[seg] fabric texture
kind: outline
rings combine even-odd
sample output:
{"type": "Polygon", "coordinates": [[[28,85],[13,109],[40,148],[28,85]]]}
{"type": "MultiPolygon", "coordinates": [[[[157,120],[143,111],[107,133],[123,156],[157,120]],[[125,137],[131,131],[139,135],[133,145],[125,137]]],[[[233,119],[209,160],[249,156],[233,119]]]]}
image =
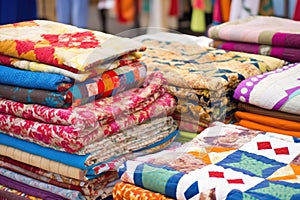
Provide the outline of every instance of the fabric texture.
{"type": "MultiPolygon", "coordinates": [[[[272,132],[290,135],[297,137],[300,137],[300,132],[299,134],[300,127],[300,123],[298,122],[283,119],[275,118],[277,117],[272,117],[246,112],[237,111],[236,113],[235,111],[235,116],[238,120],[238,124],[242,125],[245,122],[240,122],[241,120],[250,121],[249,123],[253,122],[254,123],[258,125],[253,129],[259,130],[272,132]]],[[[246,126],[244,127],[248,127],[250,126],[246,126]]]]}
{"type": "Polygon", "coordinates": [[[127,38],[123,38],[96,31],[78,28],[74,26],[64,24],[45,20],[34,20],[0,26],[1,43],[0,53],[7,56],[13,57],[36,62],[43,63],[75,72],[84,71],[88,69],[113,60],[121,56],[134,51],[138,51],[144,49],[140,43],[127,38]]]}
{"type": "Polygon", "coordinates": [[[110,171],[102,173],[99,177],[88,181],[83,181],[64,176],[59,174],[50,172],[37,167],[32,166],[12,159],[7,157],[1,156],[0,159],[0,166],[4,168],[34,179],[41,181],[60,187],[67,189],[80,191],[84,196],[92,199],[96,199],[101,193],[101,190],[105,188],[108,184],[108,183],[113,181],[117,179],[118,175],[116,171],[110,171]]]}
{"type": "Polygon", "coordinates": [[[214,49],[215,48],[202,47],[192,43],[186,43],[178,41],[169,40],[166,38],[155,38],[146,36],[136,38],[143,43],[147,48],[140,60],[147,64],[148,73],[160,71],[167,80],[166,91],[176,97],[177,103],[175,112],[176,116],[176,120],[181,121],[178,129],[192,132],[196,130],[198,132],[206,128],[208,123],[218,120],[224,122],[230,115],[233,119],[233,113],[237,107],[237,101],[232,98],[234,90],[240,82],[246,78],[282,67],[285,61],[279,59],[266,56],[214,49]],[[191,125],[187,124],[190,121],[191,125]]]}
{"type": "MultiPolygon", "coordinates": [[[[123,182],[129,183],[153,192],[162,194],[169,198],[180,199],[199,199],[203,198],[218,199],[241,199],[245,198],[260,199],[291,199],[300,197],[299,180],[298,176],[299,164],[299,138],[273,133],[257,131],[234,125],[215,122],[208,128],[191,141],[184,144],[179,147],[162,151],[155,154],[139,157],[133,160],[126,161],[119,169],[119,173],[123,182]]],[[[114,191],[115,195],[119,191],[114,191]]]]}
{"type": "Polygon", "coordinates": [[[113,193],[113,198],[116,200],[132,200],[147,199],[166,200],[170,200],[170,199],[159,193],[155,193],[136,186],[134,185],[123,182],[119,182],[114,186],[113,193]]]}
{"type": "Polygon", "coordinates": [[[300,60],[300,50],[299,48],[291,47],[286,47],[270,45],[266,45],[251,43],[238,42],[221,40],[214,40],[213,45],[213,47],[230,51],[236,51],[250,53],[254,54],[258,54],[275,57],[290,62],[299,62],[300,60]]]}
{"type": "Polygon", "coordinates": [[[93,102],[76,107],[71,107],[66,109],[52,108],[36,104],[25,104],[18,102],[5,99],[0,99],[0,112],[6,114],[30,120],[44,122],[48,124],[67,125],[71,125],[80,130],[91,128],[98,128],[98,120],[103,123],[113,120],[117,116],[121,116],[125,114],[130,114],[142,109],[143,108],[152,103],[166,91],[162,87],[166,82],[161,73],[154,73],[149,75],[148,75],[141,88],[136,88],[119,93],[111,97],[101,98],[93,102]]]}
{"type": "Polygon", "coordinates": [[[79,130],[71,127],[58,125],[52,125],[24,119],[4,114],[0,114],[0,129],[3,133],[38,143],[39,144],[71,153],[78,151],[85,146],[103,138],[116,133],[122,130],[133,127],[155,117],[171,115],[174,111],[176,103],[174,97],[166,93],[156,101],[143,109],[135,113],[133,113],[111,121],[98,127],[87,130],[79,130]]]}
{"type": "MultiPolygon", "coordinates": [[[[88,103],[100,98],[111,96],[123,91],[133,88],[137,88],[141,86],[146,77],[146,68],[145,64],[141,63],[132,63],[132,64],[111,70],[106,71],[100,76],[86,80],[85,82],[77,83],[72,84],[72,86],[66,90],[61,92],[57,91],[52,91],[33,88],[34,89],[29,89],[23,86],[17,87],[13,85],[1,85],[0,97],[5,98],[24,103],[34,104],[38,104],[50,107],[59,108],[66,108],[72,106],[76,106],[88,103]]],[[[35,78],[40,79],[46,78],[42,72],[40,77],[35,78]]],[[[34,78],[30,80],[34,83],[34,78]]],[[[27,76],[29,81],[30,76],[27,76]]],[[[47,80],[51,82],[51,79],[47,80]]],[[[13,83],[12,79],[10,83],[13,83]]]]}
{"type": "Polygon", "coordinates": [[[130,64],[137,61],[140,57],[142,53],[135,52],[133,52],[117,58],[116,59],[104,64],[100,64],[99,66],[96,66],[82,72],[79,72],[75,70],[65,69],[50,65],[33,61],[16,58],[7,56],[0,54],[0,64],[7,66],[13,67],[14,68],[21,69],[34,72],[44,72],[58,74],[66,76],[75,80],[79,82],[83,82],[89,78],[101,75],[104,71],[110,70],[126,65],[130,64]]]}
{"type": "Polygon", "coordinates": [[[235,88],[234,98],[242,102],[250,104],[266,109],[279,111],[294,114],[299,114],[299,105],[298,107],[299,91],[300,86],[299,83],[299,69],[300,65],[298,63],[294,63],[283,67],[284,68],[279,69],[256,76],[247,79],[240,83],[236,89],[235,88]]]}
{"type": "Polygon", "coordinates": [[[0,75],[1,77],[0,84],[5,85],[17,86],[27,88],[36,89],[40,89],[56,91],[65,91],[66,89],[70,88],[74,81],[70,78],[62,75],[42,72],[32,72],[30,71],[17,69],[9,67],[2,65],[0,65],[0,75]]]}
{"type": "Polygon", "coordinates": [[[95,142],[90,145],[84,146],[80,153],[82,155],[75,154],[71,154],[44,147],[31,142],[16,138],[0,133],[1,144],[15,148],[53,160],[69,165],[82,169],[87,169],[96,164],[99,165],[100,162],[106,162],[121,155],[137,151],[165,138],[166,138],[176,130],[177,126],[171,117],[154,119],[143,124],[121,132],[116,134],[115,136],[111,136],[95,142]],[[137,133],[143,133],[146,135],[140,135],[137,133]]]}
{"type": "MultiPolygon", "coordinates": [[[[94,157],[90,158],[90,163],[86,163],[86,161],[90,155],[81,156],[57,151],[31,143],[4,135],[3,134],[0,146],[3,150],[0,154],[30,165],[55,173],[61,174],[61,175],[81,180],[88,180],[99,177],[104,172],[114,170],[128,158],[132,158],[138,155],[142,155],[148,153],[153,153],[170,145],[174,140],[177,137],[178,131],[173,131],[177,128],[173,126],[168,130],[157,131],[155,134],[161,137],[153,137],[147,140],[141,141],[139,145],[133,146],[127,145],[129,146],[124,145],[119,148],[128,149],[121,153],[117,152],[115,155],[113,154],[104,161],[101,162],[94,157]],[[26,144],[29,148],[26,148],[26,144]]],[[[117,151],[118,147],[111,150],[117,151]]],[[[109,147],[107,147],[106,151],[110,151],[109,147]]],[[[102,153],[106,153],[104,149],[102,153]]]]}
{"type": "Polygon", "coordinates": [[[35,197],[31,195],[26,194],[17,190],[13,189],[3,185],[0,185],[0,192],[1,200],[13,199],[18,200],[29,200],[27,199],[34,200],[42,200],[41,198],[35,197]]]}
{"type": "Polygon", "coordinates": [[[239,102],[238,105],[238,110],[241,111],[257,114],[271,117],[275,117],[281,119],[293,121],[300,122],[300,115],[292,114],[279,111],[272,110],[266,109],[264,109],[260,107],[245,103],[241,102],[239,102]]]}
{"type": "Polygon", "coordinates": [[[297,27],[299,26],[299,22],[290,19],[286,19],[278,17],[268,16],[253,16],[246,18],[231,22],[224,23],[220,25],[211,27],[208,31],[208,36],[213,39],[224,40],[229,41],[244,42],[277,46],[289,47],[294,48],[298,48],[300,43],[299,29],[297,27]]]}
{"type": "Polygon", "coordinates": [[[7,186],[11,187],[15,187],[18,190],[23,190],[27,193],[31,193],[34,196],[42,197],[44,199],[74,199],[81,200],[85,199],[81,193],[77,191],[64,189],[59,187],[58,187],[33,179],[3,168],[0,168],[2,184],[9,184],[4,182],[5,181],[4,177],[8,178],[12,183],[7,186]]]}

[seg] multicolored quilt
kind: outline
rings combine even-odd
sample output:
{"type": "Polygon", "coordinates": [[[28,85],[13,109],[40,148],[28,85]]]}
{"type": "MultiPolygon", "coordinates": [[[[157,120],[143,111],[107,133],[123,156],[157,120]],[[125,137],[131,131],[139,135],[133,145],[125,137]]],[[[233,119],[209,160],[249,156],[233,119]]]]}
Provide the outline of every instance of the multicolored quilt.
{"type": "Polygon", "coordinates": [[[300,32],[298,27],[300,26],[300,22],[289,19],[271,16],[250,16],[250,17],[230,22],[227,22],[216,26],[212,26],[208,31],[208,36],[213,39],[220,40],[242,42],[268,45],[295,48],[299,48],[300,44],[300,32]]]}
{"type": "Polygon", "coordinates": [[[55,199],[57,200],[62,199],[66,200],[67,199],[82,200],[86,199],[84,197],[79,191],[66,189],[59,187],[40,181],[30,178],[14,172],[1,167],[0,168],[0,184],[6,185],[13,188],[21,191],[31,195],[47,199],[55,199]]]}
{"type": "Polygon", "coordinates": [[[126,161],[119,169],[119,174],[122,181],[133,184],[137,186],[151,191],[160,193],[170,198],[179,199],[254,199],[296,199],[300,198],[300,189],[299,174],[300,164],[299,160],[300,156],[300,142],[299,138],[272,133],[257,131],[230,124],[226,125],[220,122],[214,122],[210,127],[206,129],[190,142],[186,143],[179,147],[166,150],[153,154],[126,161]]]}
{"type": "MultiPolygon", "coordinates": [[[[284,61],[282,60],[266,56],[234,52],[230,52],[206,47],[202,47],[195,44],[185,44],[178,41],[168,41],[168,39],[163,40],[148,38],[145,36],[140,40],[147,48],[142,57],[141,60],[147,64],[148,74],[157,71],[162,72],[167,80],[168,84],[165,88],[171,94],[177,98],[177,107],[176,105],[177,120],[186,119],[187,114],[193,117],[193,125],[189,126],[184,126],[184,130],[191,131],[197,130],[198,133],[202,128],[197,126],[204,122],[209,123],[216,120],[223,121],[230,116],[237,106],[232,97],[234,90],[239,83],[246,78],[279,68],[283,66],[284,61]]],[[[182,130],[181,125],[178,129],[182,130]]],[[[179,124],[188,124],[184,122],[179,124]]]]}
{"type": "Polygon", "coordinates": [[[235,90],[234,94],[234,98],[242,102],[258,106],[267,109],[271,110],[275,110],[299,115],[300,111],[299,102],[300,94],[299,96],[300,88],[300,64],[296,63],[282,67],[284,68],[279,69],[249,78],[241,82],[235,90]]]}
{"type": "MultiPolygon", "coordinates": [[[[77,82],[71,81],[66,85],[63,81],[51,82],[53,77],[55,77],[59,74],[50,74],[43,72],[34,72],[22,70],[22,78],[20,82],[20,76],[17,76],[11,73],[5,73],[5,77],[9,74],[10,79],[8,78],[0,82],[0,97],[24,103],[45,105],[45,106],[57,108],[66,108],[72,106],[77,106],[85,104],[100,98],[108,97],[129,89],[140,87],[145,79],[147,74],[147,68],[145,64],[140,62],[134,62],[136,63],[131,63],[112,70],[108,70],[104,72],[99,76],[91,78],[83,82],[77,82]],[[19,84],[13,82],[14,78],[17,78],[19,84]],[[50,81],[49,84],[45,81],[43,82],[39,79],[50,81]],[[35,86],[40,82],[40,86],[35,86]],[[53,89],[57,89],[54,92],[53,89]]],[[[9,72],[16,71],[16,69],[10,69],[9,72]]],[[[65,77],[66,80],[69,77],[65,77]]]]}
{"type": "Polygon", "coordinates": [[[110,98],[104,98],[78,108],[74,110],[70,109],[56,109],[43,106],[33,105],[25,105],[20,103],[5,100],[1,101],[0,125],[0,130],[15,137],[20,137],[40,144],[46,146],[68,152],[75,152],[83,147],[107,136],[132,127],[139,124],[156,117],[168,116],[174,112],[176,104],[175,99],[170,94],[166,93],[162,86],[165,80],[160,73],[154,73],[145,80],[143,88],[137,88],[123,92],[110,98]]]}
{"type": "MultiPolygon", "coordinates": [[[[4,156],[0,156],[0,165],[1,167],[15,172],[31,178],[51,184],[60,187],[71,190],[76,190],[80,192],[84,195],[94,199],[99,196],[100,190],[104,189],[107,184],[112,181],[117,179],[118,175],[116,171],[110,171],[102,173],[100,177],[87,181],[83,181],[64,176],[59,174],[50,172],[18,161],[12,159],[4,156]]],[[[1,185],[0,188],[1,190],[1,185]]]]}
{"type": "Polygon", "coordinates": [[[128,54],[132,52],[136,52],[146,49],[140,43],[131,39],[119,37],[113,35],[91,30],[83,29],[73,26],[46,20],[34,20],[0,26],[0,53],[10,58],[14,58],[46,64],[77,73],[86,71],[94,67],[108,67],[105,64],[113,62],[120,57],[128,54]]]}
{"type": "Polygon", "coordinates": [[[56,108],[52,108],[36,104],[25,104],[18,102],[0,98],[0,113],[2,113],[30,120],[42,122],[49,124],[66,125],[70,125],[80,130],[98,127],[98,120],[103,124],[116,118],[116,116],[122,116],[136,112],[142,109],[153,102],[165,92],[163,86],[166,82],[161,73],[153,73],[148,76],[141,87],[129,90],[115,95],[111,97],[102,98],[90,103],[76,107],[71,107],[66,109],[56,108]]]}

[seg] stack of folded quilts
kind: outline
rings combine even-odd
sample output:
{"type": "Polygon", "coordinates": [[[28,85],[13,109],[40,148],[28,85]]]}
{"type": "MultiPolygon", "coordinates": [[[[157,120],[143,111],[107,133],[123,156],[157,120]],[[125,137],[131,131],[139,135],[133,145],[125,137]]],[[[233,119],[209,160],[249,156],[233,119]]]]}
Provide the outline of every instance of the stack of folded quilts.
{"type": "Polygon", "coordinates": [[[300,62],[300,30],[299,32],[300,22],[289,19],[282,18],[271,16],[252,16],[247,18],[225,23],[211,27],[208,31],[208,36],[214,40],[213,45],[216,48],[227,50],[251,53],[256,54],[267,55],[291,62],[300,62]]]}
{"type": "Polygon", "coordinates": [[[280,133],[288,135],[295,135],[300,138],[300,107],[299,103],[300,93],[300,63],[295,63],[282,67],[284,68],[279,69],[246,79],[239,84],[235,91],[234,96],[239,102],[238,106],[239,110],[235,115],[238,121],[237,124],[250,128],[265,131],[280,133]]]}
{"type": "Polygon", "coordinates": [[[154,38],[151,34],[149,37],[145,36],[136,38],[148,47],[141,60],[147,64],[149,74],[158,71],[163,73],[168,82],[166,88],[169,93],[176,97],[177,101],[176,109],[172,117],[178,121],[179,130],[185,131],[185,135],[189,138],[188,133],[194,138],[194,132],[198,133],[204,130],[212,121],[220,121],[228,123],[234,118],[233,115],[237,107],[237,102],[232,98],[234,90],[239,83],[246,78],[281,67],[285,62],[279,59],[266,56],[249,54],[245,53],[229,52],[207,47],[199,46],[192,42],[188,41],[186,43],[164,39],[154,38]]]}
{"type": "Polygon", "coordinates": [[[160,150],[170,144],[175,138],[177,134],[177,125],[170,115],[174,112],[176,104],[174,97],[167,93],[163,85],[167,82],[160,72],[148,74],[146,65],[139,59],[145,48],[142,44],[133,40],[45,20],[36,20],[0,26],[0,127],[0,187],[1,195],[14,198],[18,194],[44,199],[90,199],[103,198],[110,194],[113,186],[111,183],[118,178],[116,170],[126,159],[160,150]]]}
{"type": "Polygon", "coordinates": [[[288,136],[275,133],[265,132],[249,129],[231,124],[224,124],[220,122],[214,122],[193,140],[173,149],[169,149],[149,155],[138,157],[136,159],[128,160],[119,168],[119,172],[122,182],[116,184],[113,191],[114,200],[156,199],[177,199],[181,200],[196,199],[236,200],[241,199],[300,199],[299,169],[300,165],[300,138],[294,135],[288,136]]]}

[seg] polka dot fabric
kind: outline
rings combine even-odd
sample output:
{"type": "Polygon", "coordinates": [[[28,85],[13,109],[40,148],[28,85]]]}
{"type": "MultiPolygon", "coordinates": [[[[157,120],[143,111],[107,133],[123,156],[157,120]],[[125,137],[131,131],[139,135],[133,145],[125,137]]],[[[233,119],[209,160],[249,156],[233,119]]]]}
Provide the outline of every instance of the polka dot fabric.
{"type": "MultiPolygon", "coordinates": [[[[272,75],[281,73],[290,69],[296,67],[300,68],[300,64],[291,64],[281,68],[268,72],[258,75],[248,78],[244,80],[239,84],[235,90],[234,94],[234,98],[242,102],[252,104],[252,103],[257,104],[251,101],[253,100],[252,96],[255,96],[251,93],[256,90],[257,90],[261,91],[258,93],[263,93],[264,89],[267,90],[268,88],[260,88],[260,84],[267,81],[267,79],[273,79],[272,75]]],[[[258,97],[257,94],[256,97],[258,97]]]]}

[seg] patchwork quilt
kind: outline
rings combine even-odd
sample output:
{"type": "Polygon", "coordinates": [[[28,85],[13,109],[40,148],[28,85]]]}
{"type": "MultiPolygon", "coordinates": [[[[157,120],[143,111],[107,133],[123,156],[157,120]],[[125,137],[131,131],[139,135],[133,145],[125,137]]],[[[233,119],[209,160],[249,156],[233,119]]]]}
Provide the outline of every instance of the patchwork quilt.
{"type": "Polygon", "coordinates": [[[300,63],[294,63],[273,71],[264,73],[264,74],[251,77],[241,82],[235,90],[234,94],[234,98],[242,102],[253,105],[270,110],[275,110],[293,114],[299,115],[300,111],[299,102],[300,94],[299,96],[300,88],[300,72],[299,74],[300,67],[300,63]]]}
{"type": "Polygon", "coordinates": [[[127,160],[119,169],[119,174],[123,182],[130,183],[142,188],[158,193],[162,194],[167,197],[175,199],[289,199],[300,199],[300,181],[299,177],[300,161],[300,141],[297,137],[253,130],[231,124],[224,124],[220,122],[214,122],[193,140],[177,148],[165,150],[155,154],[139,157],[134,160],[127,160]]]}

